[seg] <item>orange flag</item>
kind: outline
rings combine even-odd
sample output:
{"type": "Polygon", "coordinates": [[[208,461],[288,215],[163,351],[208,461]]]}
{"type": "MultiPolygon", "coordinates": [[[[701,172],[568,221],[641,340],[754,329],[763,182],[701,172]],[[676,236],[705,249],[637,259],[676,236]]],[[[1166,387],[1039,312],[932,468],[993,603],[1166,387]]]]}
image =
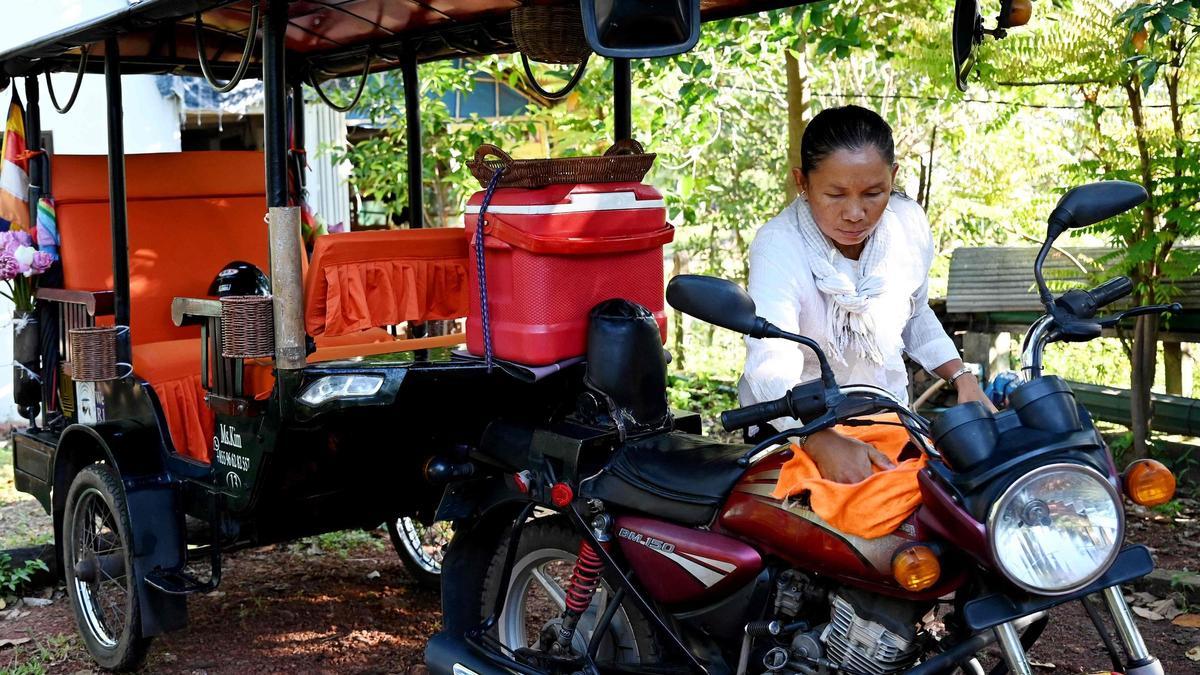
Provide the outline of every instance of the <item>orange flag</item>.
{"type": "Polygon", "coordinates": [[[29,155],[26,144],[23,109],[19,100],[14,92],[9,109],[0,158],[0,218],[9,222],[11,230],[28,230],[30,213],[28,200],[29,188],[29,155]]]}

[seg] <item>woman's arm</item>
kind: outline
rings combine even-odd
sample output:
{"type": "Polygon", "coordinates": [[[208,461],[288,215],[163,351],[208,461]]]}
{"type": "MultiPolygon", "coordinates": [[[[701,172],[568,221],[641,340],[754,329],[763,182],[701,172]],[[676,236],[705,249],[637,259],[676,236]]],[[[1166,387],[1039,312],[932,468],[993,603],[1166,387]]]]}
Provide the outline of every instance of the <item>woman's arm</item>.
{"type": "MultiPolygon", "coordinates": [[[[755,303],[757,313],[785,331],[798,333],[801,308],[801,291],[797,276],[799,271],[807,272],[801,253],[787,236],[764,228],[756,235],[750,250],[750,265],[749,292],[755,303]]],[[[800,347],[784,340],[746,338],[746,359],[742,381],[742,405],[777,399],[802,380],[805,355],[800,347]]],[[[780,430],[798,427],[801,423],[789,418],[780,418],[770,423],[780,430]]]]}

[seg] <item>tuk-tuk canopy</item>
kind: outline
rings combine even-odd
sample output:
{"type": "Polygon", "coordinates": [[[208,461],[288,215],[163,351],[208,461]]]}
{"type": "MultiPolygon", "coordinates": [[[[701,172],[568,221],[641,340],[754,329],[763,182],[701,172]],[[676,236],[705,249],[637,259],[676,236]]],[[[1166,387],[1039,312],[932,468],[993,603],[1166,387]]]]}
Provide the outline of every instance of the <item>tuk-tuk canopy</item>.
{"type": "MultiPolygon", "coordinates": [[[[523,3],[518,0],[301,0],[288,3],[285,46],[289,56],[289,67],[320,80],[361,72],[366,58],[371,59],[370,70],[387,70],[399,66],[401,53],[415,54],[418,62],[516,51],[509,12],[523,3]]],[[[43,35],[0,54],[4,75],[21,76],[50,71],[77,71],[84,46],[92,57],[103,56],[105,38],[118,37],[122,73],[197,74],[196,13],[201,12],[204,43],[214,74],[226,75],[235,68],[241,56],[252,14],[250,0],[146,0],[51,34],[43,35]]],[[[809,0],[701,0],[701,15],[704,22],[804,3],[809,0]]],[[[103,72],[103,58],[90,58],[84,69],[89,72],[103,72]]],[[[257,77],[259,61],[257,51],[249,70],[257,77]]]]}

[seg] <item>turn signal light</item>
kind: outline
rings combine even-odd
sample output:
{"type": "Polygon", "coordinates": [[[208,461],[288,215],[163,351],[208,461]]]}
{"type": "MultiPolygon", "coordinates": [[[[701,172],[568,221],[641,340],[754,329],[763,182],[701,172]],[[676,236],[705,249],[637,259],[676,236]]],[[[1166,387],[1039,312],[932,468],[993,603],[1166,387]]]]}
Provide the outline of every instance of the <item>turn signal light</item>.
{"type": "Polygon", "coordinates": [[[904,589],[915,592],[924,590],[934,585],[940,578],[940,563],[935,553],[930,547],[923,545],[913,545],[897,551],[892,560],[892,570],[894,579],[904,589]]]}
{"type": "Polygon", "coordinates": [[[1173,497],[1176,487],[1176,479],[1169,469],[1160,462],[1150,459],[1141,459],[1135,461],[1128,466],[1123,477],[1125,492],[1132,501],[1142,506],[1151,507],[1166,503],[1173,497]]]}
{"type": "Polygon", "coordinates": [[[560,482],[554,485],[551,490],[551,500],[554,505],[560,508],[564,508],[570,504],[574,498],[573,490],[568,484],[560,482]]]}
{"type": "Polygon", "coordinates": [[[1000,26],[1006,28],[1017,27],[1026,25],[1030,21],[1032,14],[1032,4],[1031,0],[1011,0],[1008,2],[1002,2],[1001,9],[1000,26]]]}

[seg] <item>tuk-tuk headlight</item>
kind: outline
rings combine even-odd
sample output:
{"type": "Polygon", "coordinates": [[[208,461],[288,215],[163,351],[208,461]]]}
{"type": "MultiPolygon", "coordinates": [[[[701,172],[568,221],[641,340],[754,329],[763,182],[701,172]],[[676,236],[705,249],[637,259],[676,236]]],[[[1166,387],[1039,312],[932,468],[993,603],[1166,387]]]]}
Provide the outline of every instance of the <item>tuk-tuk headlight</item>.
{"type": "Polygon", "coordinates": [[[299,397],[301,401],[311,406],[317,406],[334,399],[357,398],[372,396],[380,391],[384,380],[381,376],[361,374],[340,374],[326,376],[316,380],[306,387],[299,397]]]}
{"type": "Polygon", "coordinates": [[[1045,595],[1064,594],[1085,586],[1103,573],[1117,555],[1123,536],[1123,513],[1118,492],[1100,473],[1088,467],[1072,464],[1055,464],[1038,468],[1024,475],[1007,488],[989,510],[988,527],[994,557],[1002,573],[1016,585],[1028,591],[1045,595]]]}

